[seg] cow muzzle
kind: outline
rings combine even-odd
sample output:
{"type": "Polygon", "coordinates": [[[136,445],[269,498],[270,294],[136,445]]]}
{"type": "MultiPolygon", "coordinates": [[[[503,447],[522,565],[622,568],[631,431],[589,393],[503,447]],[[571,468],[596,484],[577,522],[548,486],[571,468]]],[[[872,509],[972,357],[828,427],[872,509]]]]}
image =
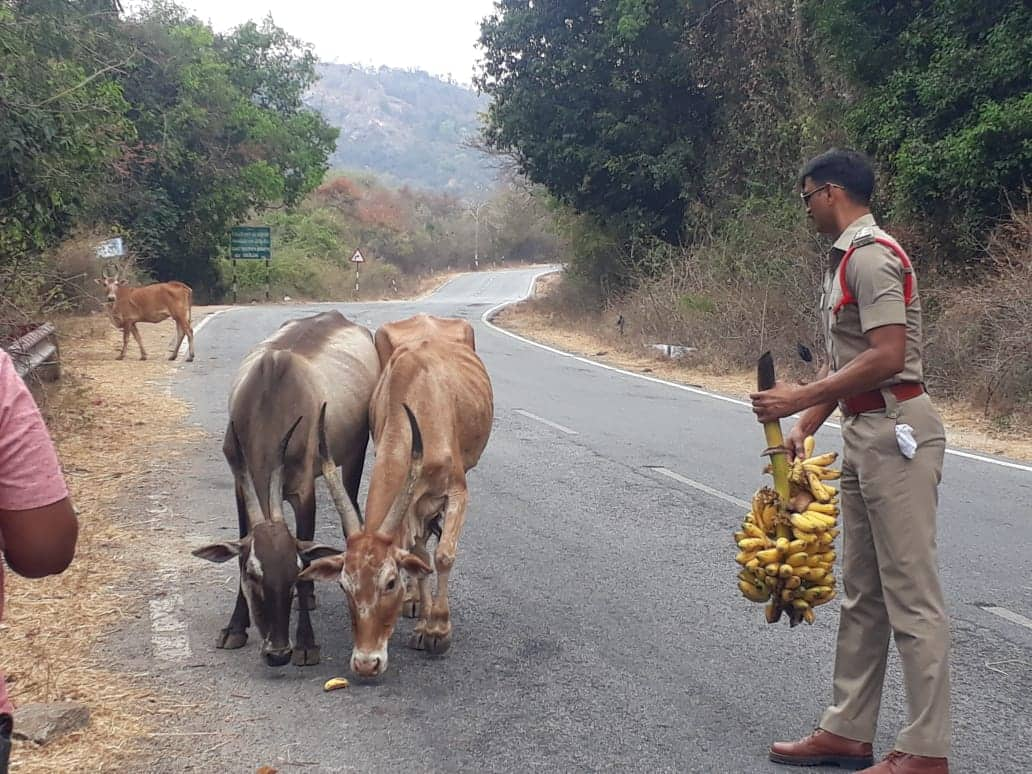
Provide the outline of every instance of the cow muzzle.
{"type": "Polygon", "coordinates": [[[358,675],[365,677],[375,677],[383,674],[387,667],[387,653],[385,649],[374,651],[362,651],[354,650],[351,659],[350,665],[353,672],[358,675]]]}

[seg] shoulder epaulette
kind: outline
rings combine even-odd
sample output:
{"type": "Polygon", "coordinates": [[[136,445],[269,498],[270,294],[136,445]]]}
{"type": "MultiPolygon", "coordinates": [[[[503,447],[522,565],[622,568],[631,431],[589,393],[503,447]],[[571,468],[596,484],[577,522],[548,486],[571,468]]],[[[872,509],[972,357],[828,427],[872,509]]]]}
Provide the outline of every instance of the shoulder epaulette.
{"type": "Polygon", "coordinates": [[[856,247],[860,247],[872,244],[876,241],[876,237],[874,227],[867,226],[858,229],[851,242],[851,246],[856,247]]]}

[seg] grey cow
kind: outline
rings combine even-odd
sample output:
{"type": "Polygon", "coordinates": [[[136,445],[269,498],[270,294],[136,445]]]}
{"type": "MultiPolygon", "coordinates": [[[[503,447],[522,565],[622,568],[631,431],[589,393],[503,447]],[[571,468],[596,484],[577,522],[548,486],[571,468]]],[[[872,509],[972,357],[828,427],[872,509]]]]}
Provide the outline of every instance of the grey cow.
{"type": "Polygon", "coordinates": [[[318,664],[320,658],[308,612],[315,607],[313,582],[296,580],[309,561],[342,552],[338,549],[314,543],[315,513],[315,480],[322,472],[322,460],[327,454],[340,465],[348,496],[356,503],[369,435],[368,406],[381,369],[371,333],[335,311],[289,321],[244,357],[229,397],[229,421],[222,450],[234,475],[240,539],[210,544],[192,551],[195,556],[219,563],[238,557],[241,583],[229,625],[220,632],[215,646],[234,650],[246,644],[248,626],[254,622],[263,639],[261,655],[269,666],[318,664]],[[296,584],[299,614],[293,648],[289,638],[290,611],[296,584]],[[290,502],[296,520],[296,538],[283,517],[282,500],[290,502]],[[328,449],[319,449],[319,422],[323,422],[328,449]]]}

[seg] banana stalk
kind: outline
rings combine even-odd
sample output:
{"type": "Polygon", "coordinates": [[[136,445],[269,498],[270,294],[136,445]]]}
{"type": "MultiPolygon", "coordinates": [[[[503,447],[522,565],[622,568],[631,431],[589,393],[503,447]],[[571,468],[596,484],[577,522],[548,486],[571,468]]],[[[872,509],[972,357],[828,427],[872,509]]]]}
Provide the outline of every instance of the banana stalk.
{"type": "MultiPolygon", "coordinates": [[[[774,488],[779,497],[779,517],[776,529],[776,537],[790,540],[794,537],[791,528],[787,522],[787,508],[790,497],[790,482],[789,475],[790,469],[787,453],[784,449],[784,438],[779,420],[763,423],[765,437],[771,459],[771,466],[774,488]]],[[[773,358],[769,350],[759,358],[757,369],[757,384],[759,392],[773,388],[776,382],[773,358]]],[[[771,597],[774,607],[774,621],[780,618],[782,608],[780,597],[780,582],[771,597]]],[[[772,616],[768,614],[768,622],[772,616]]]]}
{"type": "MultiPolygon", "coordinates": [[[[789,465],[787,453],[784,449],[784,439],[779,420],[763,423],[765,437],[770,453],[774,488],[780,498],[779,509],[783,517],[790,497],[789,465]]],[[[773,388],[776,382],[772,355],[768,350],[759,360],[757,370],[758,389],[761,391],[773,388]]],[[[777,537],[793,538],[791,529],[782,518],[777,527],[777,537]]]]}

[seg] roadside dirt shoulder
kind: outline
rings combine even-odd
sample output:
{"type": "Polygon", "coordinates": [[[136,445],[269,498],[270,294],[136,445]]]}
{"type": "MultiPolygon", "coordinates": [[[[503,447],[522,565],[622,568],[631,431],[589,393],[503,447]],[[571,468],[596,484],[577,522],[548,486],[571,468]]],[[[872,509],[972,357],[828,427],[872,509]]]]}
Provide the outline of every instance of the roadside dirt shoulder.
{"type": "MultiPolygon", "coordinates": [[[[135,664],[119,663],[108,645],[128,630],[149,630],[148,603],[159,595],[155,558],[180,547],[161,527],[161,510],[154,499],[155,481],[176,468],[176,460],[200,433],[184,424],[187,406],[169,396],[167,386],[177,364],[165,360],[174,330],[173,323],[139,326],[151,359],[141,362],[132,340],[125,361],[115,361],[122,340],[104,314],[57,319],[63,374],[61,381],[35,391],[53,437],[81,527],[75,558],[65,574],[40,580],[26,580],[8,572],[5,618],[0,628],[0,652],[15,706],[38,702],[78,701],[90,710],[89,726],[40,747],[28,742],[15,742],[11,767],[14,774],[84,771],[140,771],[166,742],[167,730],[185,706],[140,668],[152,646],[147,638],[125,644],[141,658],[135,664]]],[[[194,312],[195,325],[205,315],[194,312]]]]}

